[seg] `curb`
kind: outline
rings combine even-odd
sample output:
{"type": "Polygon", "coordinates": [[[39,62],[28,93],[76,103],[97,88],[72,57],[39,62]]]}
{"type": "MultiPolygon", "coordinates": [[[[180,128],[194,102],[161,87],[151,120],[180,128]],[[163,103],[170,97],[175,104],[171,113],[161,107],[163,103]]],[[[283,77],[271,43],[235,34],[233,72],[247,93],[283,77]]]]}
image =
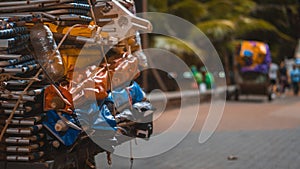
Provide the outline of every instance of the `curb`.
{"type": "Polygon", "coordinates": [[[184,99],[192,99],[196,97],[197,97],[200,99],[200,103],[206,102],[211,100],[212,94],[217,95],[226,94],[227,92],[231,92],[235,90],[235,86],[222,86],[215,89],[209,90],[204,91],[206,92],[201,92],[198,90],[191,90],[179,91],[152,93],[148,93],[147,96],[151,102],[159,102],[167,100],[168,101],[172,101],[184,99]]]}

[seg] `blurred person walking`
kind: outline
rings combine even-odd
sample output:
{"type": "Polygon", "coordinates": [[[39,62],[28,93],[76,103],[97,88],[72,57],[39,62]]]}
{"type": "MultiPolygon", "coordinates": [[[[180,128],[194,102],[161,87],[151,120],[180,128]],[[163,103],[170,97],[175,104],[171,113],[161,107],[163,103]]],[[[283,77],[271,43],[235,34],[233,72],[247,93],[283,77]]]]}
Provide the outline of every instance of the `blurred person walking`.
{"type": "Polygon", "coordinates": [[[199,89],[201,84],[203,81],[203,77],[201,73],[200,73],[195,65],[192,65],[191,68],[192,73],[195,80],[198,86],[199,89]]]}
{"type": "Polygon", "coordinates": [[[300,72],[299,68],[295,65],[293,65],[293,68],[290,73],[291,80],[292,84],[293,90],[294,95],[297,96],[299,91],[300,74],[300,72]]]}
{"type": "Polygon", "coordinates": [[[270,81],[272,88],[272,93],[277,93],[277,89],[279,88],[277,88],[278,78],[278,72],[279,68],[277,64],[275,63],[271,63],[270,66],[268,74],[269,76],[270,81]]]}
{"type": "Polygon", "coordinates": [[[284,95],[282,96],[284,96],[286,89],[288,86],[288,72],[284,61],[283,60],[280,64],[279,71],[279,77],[280,89],[280,93],[284,95]]]}

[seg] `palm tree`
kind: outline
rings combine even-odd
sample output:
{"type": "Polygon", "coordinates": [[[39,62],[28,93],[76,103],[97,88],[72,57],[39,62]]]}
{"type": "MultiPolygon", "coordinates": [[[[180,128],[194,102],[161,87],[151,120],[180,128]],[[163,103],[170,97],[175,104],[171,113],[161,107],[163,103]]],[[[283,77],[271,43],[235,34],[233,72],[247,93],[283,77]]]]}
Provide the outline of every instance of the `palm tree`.
{"type": "MultiPolygon", "coordinates": [[[[274,58],[279,61],[283,58],[281,51],[283,51],[287,54],[293,50],[296,40],[296,33],[299,27],[299,11],[296,10],[300,8],[294,0],[268,2],[262,3],[258,0],[197,0],[189,0],[185,1],[169,0],[170,1],[163,0],[162,3],[164,7],[159,8],[158,10],[162,9],[162,12],[167,12],[184,18],[195,24],[199,29],[205,33],[214,45],[222,60],[226,71],[228,72],[231,66],[230,64],[230,57],[233,53],[235,41],[240,40],[247,39],[263,41],[269,44],[274,58]],[[167,4],[171,5],[168,9],[165,5],[167,4]],[[284,44],[288,44],[292,46],[282,45],[284,44]],[[277,16],[269,16],[273,14],[277,16]]],[[[149,0],[150,3],[157,0],[149,0]]],[[[191,36],[193,36],[193,32],[191,32],[191,36]]],[[[193,41],[197,42],[197,38],[193,41]]]]}
{"type": "MultiPolygon", "coordinates": [[[[274,43],[273,44],[278,50],[277,56],[281,56],[277,59],[281,59],[285,56],[293,57],[293,52],[296,45],[296,41],[300,38],[300,1],[298,0],[273,1],[272,3],[267,3],[263,1],[255,0],[257,4],[258,4],[256,8],[252,11],[251,16],[259,19],[262,19],[269,22],[281,32],[289,36],[289,40],[287,42],[286,38],[282,39],[283,38],[273,39],[274,43]]],[[[271,36],[269,39],[272,40],[271,36]]]]}

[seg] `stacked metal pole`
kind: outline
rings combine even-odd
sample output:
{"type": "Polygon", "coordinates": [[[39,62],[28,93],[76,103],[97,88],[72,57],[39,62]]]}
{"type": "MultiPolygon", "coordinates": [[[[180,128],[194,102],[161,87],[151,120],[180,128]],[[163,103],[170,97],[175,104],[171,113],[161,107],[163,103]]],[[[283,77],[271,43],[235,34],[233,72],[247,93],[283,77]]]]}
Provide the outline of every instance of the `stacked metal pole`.
{"type": "MultiPolygon", "coordinates": [[[[40,70],[40,64],[37,62],[30,39],[30,32],[34,24],[38,22],[48,26],[53,34],[56,42],[64,39],[62,44],[59,50],[66,64],[65,66],[66,70],[72,67],[80,52],[84,57],[82,68],[87,65],[89,60],[98,59],[101,54],[103,58],[103,49],[98,47],[117,45],[114,51],[119,58],[122,58],[126,47],[127,52],[134,52],[135,41],[131,44],[125,39],[130,36],[134,36],[137,30],[146,31],[151,29],[151,24],[147,21],[135,16],[127,10],[116,0],[91,0],[91,3],[87,0],[21,0],[5,2],[0,1],[0,131],[4,132],[4,136],[0,141],[0,161],[45,161],[55,159],[55,155],[51,156],[55,149],[58,155],[61,152],[66,152],[74,147],[68,147],[63,145],[63,141],[56,137],[51,130],[43,125],[46,120],[46,112],[44,112],[44,88],[50,83],[49,79],[44,81],[45,72],[35,79],[33,78],[40,70]],[[76,29],[74,26],[74,31],[64,38],[64,36],[75,24],[79,24],[83,27],[76,29]],[[94,45],[85,46],[84,51],[80,51],[86,42],[94,45]],[[25,92],[23,91],[30,85],[29,90],[25,92]],[[31,80],[37,80],[31,85],[31,80]],[[123,39],[123,43],[118,43],[123,39]]],[[[114,56],[107,60],[113,62],[114,56]]],[[[131,64],[130,59],[126,63],[131,64]]]]}
{"type": "Polygon", "coordinates": [[[33,13],[39,14],[43,16],[43,21],[56,21],[71,25],[79,22],[88,24],[92,19],[89,15],[90,8],[86,0],[35,0],[27,1],[16,1],[4,2],[0,2],[0,10],[2,14],[0,16],[6,17],[7,16],[17,16],[15,15],[23,16],[30,15],[33,13]]]}
{"type": "Polygon", "coordinates": [[[42,89],[36,84],[32,85],[27,92],[23,93],[24,90],[30,80],[38,70],[40,66],[35,60],[29,49],[30,42],[29,39],[29,31],[25,24],[26,20],[32,19],[34,17],[7,17],[1,19],[0,26],[0,86],[0,126],[1,132],[4,132],[3,138],[0,142],[0,160],[11,161],[34,161],[40,159],[44,154],[43,150],[45,134],[42,131],[42,126],[41,121],[43,120],[44,114],[42,110],[42,104],[40,96],[42,89]],[[9,116],[13,117],[9,122],[9,116]],[[8,124],[7,128],[4,126],[8,124]]]}
{"type": "MultiPolygon", "coordinates": [[[[58,150],[62,143],[49,132],[43,125],[45,118],[45,113],[43,109],[44,101],[44,88],[49,85],[49,81],[43,79],[43,75],[38,76],[39,81],[33,83],[27,92],[23,92],[40,68],[39,64],[35,58],[33,49],[30,40],[30,32],[33,25],[38,22],[59,26],[56,30],[51,29],[58,43],[67,29],[75,24],[82,24],[88,26],[92,19],[90,12],[90,7],[87,0],[35,0],[25,1],[20,1],[0,2],[0,131],[5,133],[0,141],[0,161],[8,161],[25,162],[42,161],[53,158],[51,150],[55,149],[58,150]],[[60,30],[66,28],[65,32],[60,30]]],[[[70,36],[59,49],[65,56],[77,57],[77,53],[73,56],[74,44],[79,52],[84,41],[92,40],[88,37],[70,36]]]]}
{"type": "MultiPolygon", "coordinates": [[[[43,80],[43,76],[38,76],[42,81],[33,83],[27,92],[23,93],[23,91],[27,86],[40,67],[36,60],[31,46],[30,37],[31,28],[36,22],[49,23],[59,26],[71,26],[79,23],[88,25],[91,20],[89,13],[90,7],[86,0],[35,0],[27,1],[18,1],[0,2],[0,95],[0,132],[4,131],[3,137],[0,141],[0,161],[40,161],[45,154],[49,159],[51,147],[59,147],[60,143],[43,127],[42,123],[45,119],[45,113],[43,109],[43,88],[49,84],[43,80]],[[12,119],[8,119],[12,116],[12,119]]],[[[62,32],[58,32],[57,35],[62,35],[62,32]]]]}

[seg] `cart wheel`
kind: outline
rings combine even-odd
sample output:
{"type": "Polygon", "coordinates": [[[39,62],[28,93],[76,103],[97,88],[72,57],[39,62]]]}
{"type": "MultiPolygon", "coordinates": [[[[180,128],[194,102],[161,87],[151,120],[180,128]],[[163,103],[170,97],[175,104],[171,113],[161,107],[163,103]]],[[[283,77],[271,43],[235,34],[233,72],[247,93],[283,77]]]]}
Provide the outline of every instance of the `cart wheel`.
{"type": "Polygon", "coordinates": [[[231,100],[231,98],[232,94],[227,90],[226,91],[226,100],[231,100]]]}
{"type": "Polygon", "coordinates": [[[235,92],[235,101],[239,101],[239,91],[237,89],[235,92]]]}
{"type": "Polygon", "coordinates": [[[268,101],[272,101],[275,97],[275,93],[273,91],[273,87],[271,84],[268,88],[268,101]]]}
{"type": "Polygon", "coordinates": [[[273,99],[273,93],[269,93],[268,96],[268,101],[272,101],[273,99]]]}

